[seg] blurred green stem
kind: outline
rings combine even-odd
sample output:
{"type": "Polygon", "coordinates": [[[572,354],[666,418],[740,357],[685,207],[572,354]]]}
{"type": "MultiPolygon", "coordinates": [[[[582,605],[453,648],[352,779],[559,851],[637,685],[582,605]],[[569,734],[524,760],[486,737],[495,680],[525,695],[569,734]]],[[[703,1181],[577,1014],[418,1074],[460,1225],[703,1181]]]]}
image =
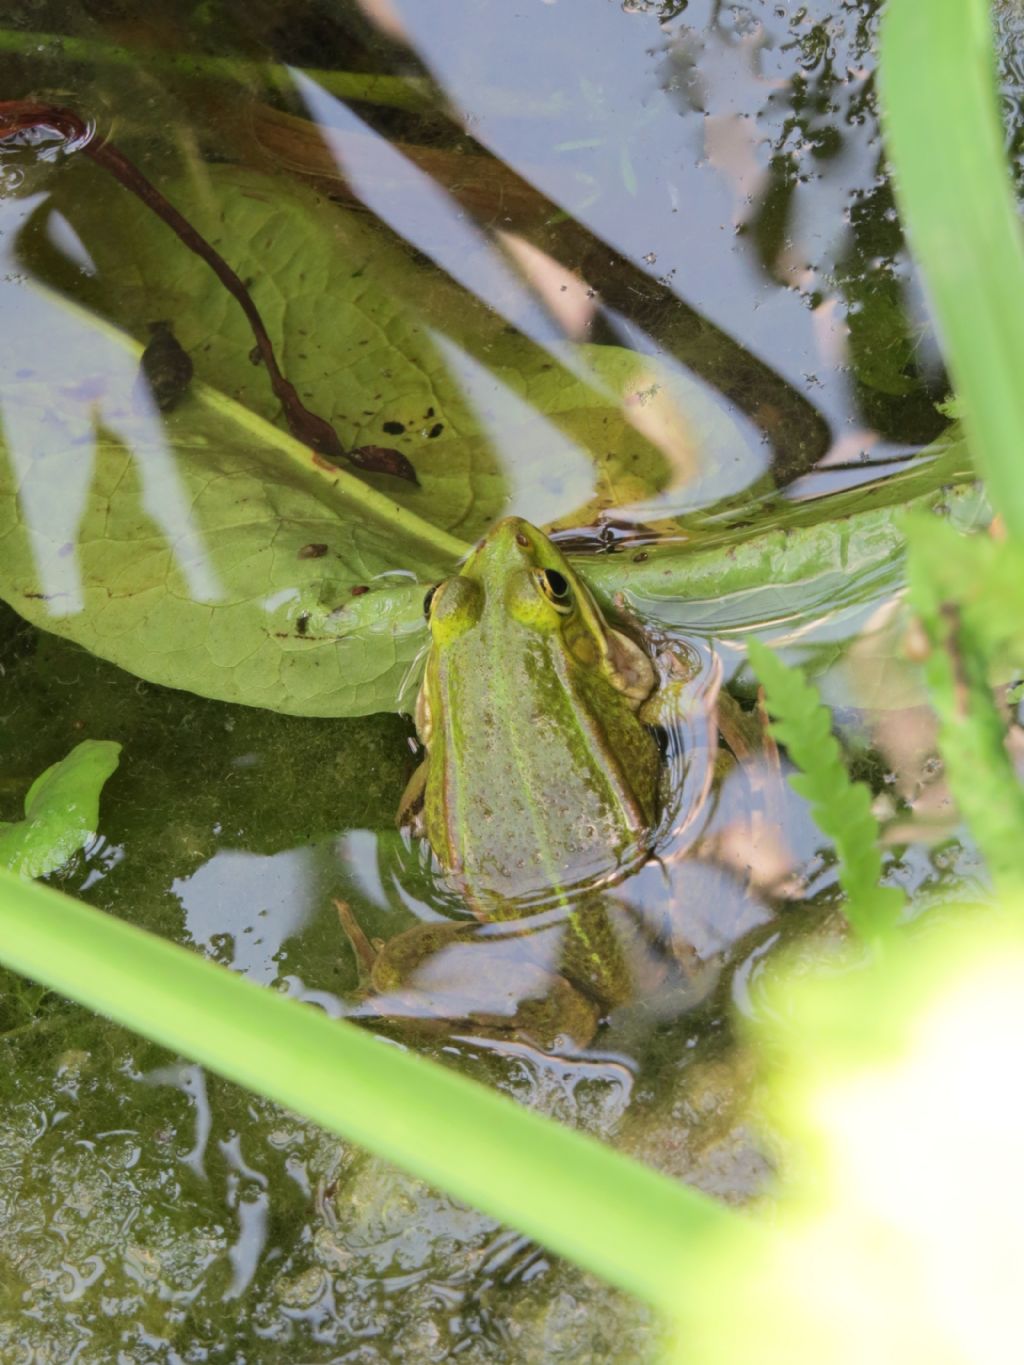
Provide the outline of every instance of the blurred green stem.
{"type": "Polygon", "coordinates": [[[964,400],[964,422],[975,461],[1011,537],[1024,539],[1024,470],[1021,465],[1020,439],[1024,429],[1024,254],[1020,222],[1006,162],[1004,134],[998,105],[988,0],[889,0],[882,28],[880,86],[888,152],[893,164],[897,197],[913,251],[921,264],[953,379],[964,400]]]}

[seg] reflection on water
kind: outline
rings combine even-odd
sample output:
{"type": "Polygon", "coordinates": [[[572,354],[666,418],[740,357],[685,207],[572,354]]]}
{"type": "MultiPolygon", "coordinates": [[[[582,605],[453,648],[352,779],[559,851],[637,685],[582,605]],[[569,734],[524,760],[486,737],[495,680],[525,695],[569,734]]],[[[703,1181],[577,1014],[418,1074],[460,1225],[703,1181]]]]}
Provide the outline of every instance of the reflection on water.
{"type": "Polygon", "coordinates": [[[532,293],[506,265],[500,251],[428,174],[415,166],[347,106],[299,70],[292,69],[296,90],[321,138],[333,157],[339,176],[345,180],[361,202],[392,231],[430,258],[439,268],[526,335],[542,344],[559,342],[562,333],[532,293]]]}
{"type": "MultiPolygon", "coordinates": [[[[137,359],[90,318],[38,289],[19,272],[15,249],[21,230],[47,202],[42,194],[0,202],[0,327],[8,337],[8,381],[0,398],[0,418],[10,470],[4,482],[16,492],[19,513],[30,537],[33,561],[41,590],[53,617],[73,616],[84,611],[82,569],[76,544],[98,467],[98,448],[103,441],[120,443],[132,452],[141,508],[172,549],[187,592],[199,602],[216,602],[221,595],[216,568],[200,539],[158,410],[146,386],[139,383],[137,359]]],[[[46,217],[53,244],[86,275],[92,272],[90,256],[62,214],[46,217]]]]}
{"type": "Polygon", "coordinates": [[[280,951],[288,939],[299,933],[318,908],[315,900],[316,884],[311,880],[309,863],[315,856],[312,849],[295,849],[264,857],[236,850],[221,850],[187,879],[171,885],[184,907],[186,929],[194,942],[227,965],[269,985],[277,976],[280,951]]]}
{"type": "MultiPolygon", "coordinates": [[[[833,932],[831,854],[758,738],[750,696],[719,751],[698,708],[669,746],[675,792],[654,857],[628,879],[605,878],[600,906],[629,957],[633,988],[590,1042],[555,1048],[482,1026],[542,992],[565,968],[565,915],[521,921],[529,933],[480,925],[392,821],[410,758],[397,720],[320,720],[409,705],[423,644],[422,595],[496,517],[508,511],[609,539],[745,534],[789,505],[888,475],[936,433],[943,378],[880,160],[871,53],[877,5],[592,4],[315,4],[254,0],[139,8],[42,2],[10,5],[0,25],[4,99],[50,99],[77,109],[142,168],[236,268],[262,312],[286,375],[347,449],[393,447],[412,463],[420,485],[315,461],[286,431],[244,317],[202,261],[76,149],[43,134],[0,141],[0,589],[17,610],[130,671],[0,617],[0,817],[79,731],[124,742],[123,766],[103,797],[104,836],[62,875],[66,886],[333,1014],[379,1012],[380,1002],[356,1000],[357,972],[330,903],[343,896],[373,945],[422,924],[460,934],[418,967],[408,1014],[442,1024],[427,1050],[511,1094],[735,1201],[758,1191],[766,1165],[746,1127],[750,1067],[729,1033],[728,1001],[752,1010],[762,964],[783,939],[833,932]],[[168,321],[195,365],[196,381],[175,412],[162,416],[139,378],[139,355],[156,321],[168,321]]],[[[4,991],[6,1129],[0,1143],[0,1354],[90,1360],[507,1358],[646,1359],[654,1347],[644,1313],[444,1197],[204,1073],[50,999],[26,1012],[4,991]]],[[[760,580],[729,600],[634,597],[668,632],[695,631],[729,683],[742,678],[741,633],[757,623],[818,661],[847,722],[888,756],[876,786],[901,849],[945,795],[927,773],[928,740],[893,660],[898,562],[847,561],[785,590],[760,580]]],[[[975,872],[971,853],[910,843],[893,875],[932,894],[975,872]]],[[[1002,6],[1009,114],[1020,124],[1013,7],[1002,6]]],[[[609,601],[626,588],[610,555],[601,582],[609,601]]]]}

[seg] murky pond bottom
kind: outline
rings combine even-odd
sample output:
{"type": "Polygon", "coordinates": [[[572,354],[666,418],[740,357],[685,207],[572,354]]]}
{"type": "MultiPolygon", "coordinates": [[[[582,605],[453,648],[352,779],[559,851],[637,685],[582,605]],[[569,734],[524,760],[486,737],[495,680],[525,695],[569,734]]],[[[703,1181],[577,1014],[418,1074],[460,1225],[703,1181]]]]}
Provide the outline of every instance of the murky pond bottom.
{"type": "MultiPolygon", "coordinates": [[[[726,550],[775,527],[829,526],[827,494],[872,497],[906,474],[920,493],[957,469],[922,451],[943,429],[944,379],[879,158],[871,47],[878,5],[540,2],[521,13],[468,0],[443,7],[248,3],[134,7],[42,1],[0,19],[4,97],[72,108],[121,146],[232,260],[305,403],[332,423],[366,487],[448,538],[427,544],[365,509],[322,513],[299,474],[277,480],[282,411],[250,329],[214,275],[142,205],[51,132],[0,143],[0,578],[18,613],[0,606],[0,819],[17,819],[30,781],[83,737],[119,740],[123,762],[103,793],[101,833],[52,884],[333,1014],[353,1013],[358,971],[331,900],[343,897],[372,938],[459,911],[394,818],[415,758],[410,712],[423,648],[422,601],[437,559],[511,511],[557,530],[563,546],[600,558],[604,599],[716,662],[735,713],[685,836],[616,890],[625,916],[657,929],[673,954],[670,985],[616,1011],[587,1048],[549,1049],[453,1029],[414,1044],[433,1057],[728,1201],[743,1204],[770,1188],[771,1145],[756,1127],[756,1077],[733,1020],[756,1009],[759,973],[784,944],[813,957],[842,932],[833,855],[759,735],[756,693],[743,666],[743,631],[756,627],[816,675],[887,833],[888,875],[925,903],[977,881],[977,859],[950,815],[927,708],[901,657],[900,567],[888,552],[777,585],[769,573],[697,600],[665,601],[628,581],[659,537],[726,550]],[[167,415],[138,400],[139,351],[164,319],[194,364],[193,390],[167,415]],[[225,647],[208,648],[185,611],[237,605],[225,647]],[[14,521],[34,532],[43,590],[27,594],[16,559],[14,521]],[[95,548],[111,529],[126,557],[112,571],[95,548]],[[254,629],[287,659],[260,673],[254,629]],[[380,451],[398,452],[418,483],[382,468],[380,451]],[[136,575],[154,607],[112,589],[136,575]],[[217,554],[158,555],[206,541],[217,554]],[[226,515],[217,481],[242,490],[226,515]],[[378,630],[378,604],[406,624],[378,630]]],[[[6,1361],[651,1360],[660,1331],[642,1307],[384,1163],[15,977],[0,971],[0,1355],[6,1361]]],[[[1019,123],[1013,15],[1002,14],[1009,115],[1019,123]]]]}
{"type": "MultiPolygon", "coordinates": [[[[642,1358],[651,1348],[653,1325],[638,1306],[416,1180],[153,1046],[5,974],[3,980],[4,1095],[0,1341],[13,1360],[33,1348],[54,1358],[109,1359],[268,1359],[362,1346],[363,1359],[444,1359],[455,1349],[473,1359],[588,1353],[598,1358],[642,1358]]],[[[340,1013],[356,976],[329,899],[340,888],[382,935],[410,916],[389,894],[394,811],[409,765],[405,723],[392,716],[322,723],[220,704],[138,682],[71,645],[34,633],[5,612],[0,657],[7,682],[3,760],[12,785],[75,735],[102,729],[132,754],[104,793],[104,834],[54,880],[63,889],[195,947],[275,988],[340,1013]]],[[[629,1017],[576,1057],[545,1054],[527,1043],[475,1044],[463,1035],[440,1039],[427,1048],[437,1059],[731,1200],[757,1191],[768,1168],[745,1118],[749,1065],[731,1044],[725,977],[699,1011],[676,1018],[629,1017]]],[[[770,916],[735,896],[733,926],[710,910],[728,901],[720,878],[689,865],[688,887],[705,912],[703,951],[720,961],[729,932],[756,934],[770,916]]]]}

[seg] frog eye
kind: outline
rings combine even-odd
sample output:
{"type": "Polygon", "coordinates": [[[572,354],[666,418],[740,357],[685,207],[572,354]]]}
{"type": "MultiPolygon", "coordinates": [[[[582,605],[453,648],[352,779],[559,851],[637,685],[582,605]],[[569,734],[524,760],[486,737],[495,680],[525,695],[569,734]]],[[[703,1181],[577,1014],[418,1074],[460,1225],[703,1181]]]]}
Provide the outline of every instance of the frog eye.
{"type": "Polygon", "coordinates": [[[558,570],[541,568],[537,570],[537,581],[542,593],[561,614],[571,613],[573,605],[571,588],[565,577],[558,570]]]}
{"type": "Polygon", "coordinates": [[[429,589],[424,599],[424,611],[433,640],[442,644],[453,640],[479,620],[483,606],[483,594],[479,583],[457,574],[429,589]]]}

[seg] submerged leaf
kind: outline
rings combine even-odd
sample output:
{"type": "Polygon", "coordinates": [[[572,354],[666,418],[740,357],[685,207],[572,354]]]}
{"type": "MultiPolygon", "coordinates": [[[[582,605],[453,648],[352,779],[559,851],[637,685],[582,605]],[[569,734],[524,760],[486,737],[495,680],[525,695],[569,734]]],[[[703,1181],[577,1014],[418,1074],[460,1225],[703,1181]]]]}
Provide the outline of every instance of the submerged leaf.
{"type": "MultiPolygon", "coordinates": [[[[238,268],[245,271],[280,347],[282,366],[352,448],[397,451],[418,470],[422,489],[371,474],[365,483],[284,434],[265,376],[251,364],[245,319],[211,272],[136,204],[86,196],[66,210],[101,270],[72,282],[92,313],[14,276],[0,282],[21,322],[18,337],[8,336],[0,402],[0,593],[23,615],[147,679],[222,699],[299,714],[342,716],[411,708],[424,632],[421,606],[426,586],[448,573],[469,546],[450,531],[477,533],[504,507],[505,479],[491,444],[507,452],[519,490],[561,489],[561,500],[611,502],[648,493],[671,475],[670,461],[628,421],[629,397],[651,380],[653,363],[615,346],[564,349],[564,365],[431,276],[391,243],[306,191],[271,188],[263,177],[220,168],[209,171],[219,211],[203,200],[195,212],[238,268]],[[104,311],[129,330],[146,336],[153,314],[169,320],[196,367],[197,381],[162,421],[138,372],[139,351],[127,336],[98,320],[104,311]],[[486,364],[470,354],[471,335],[486,364]]],[[[27,265],[38,234],[57,210],[16,204],[9,210],[27,265]]],[[[727,436],[713,404],[693,385],[692,447],[727,436]]]]}
{"type": "Polygon", "coordinates": [[[987,504],[969,475],[963,443],[954,428],[930,449],[934,456],[906,475],[889,478],[865,489],[769,509],[751,525],[697,528],[684,539],[668,537],[637,549],[599,556],[573,556],[573,565],[599,593],[609,597],[620,590],[637,613],[692,630],[706,629],[717,634],[781,620],[791,623],[892,592],[899,585],[905,570],[906,537],[902,519],[907,505],[962,526],[989,519],[987,504]]]}
{"type": "Polygon", "coordinates": [[[117,768],[121,745],[111,741],[86,740],[80,743],[64,758],[47,769],[34,781],[25,798],[25,820],[13,823],[0,823],[0,865],[29,878],[44,876],[58,868],[89,841],[97,831],[100,793],[104,784],[117,768]]]}
{"type": "Polygon", "coordinates": [[[422,587],[448,571],[466,547],[216,392],[194,383],[188,400],[161,420],[135,383],[139,348],[123,336],[45,295],[35,295],[19,342],[26,363],[41,362],[54,325],[64,343],[45,380],[23,382],[3,397],[5,446],[0,442],[0,592],[22,615],[151,681],[296,714],[344,715],[396,709],[423,637],[422,587]],[[62,373],[69,376],[59,407],[52,400],[62,373]]]}

